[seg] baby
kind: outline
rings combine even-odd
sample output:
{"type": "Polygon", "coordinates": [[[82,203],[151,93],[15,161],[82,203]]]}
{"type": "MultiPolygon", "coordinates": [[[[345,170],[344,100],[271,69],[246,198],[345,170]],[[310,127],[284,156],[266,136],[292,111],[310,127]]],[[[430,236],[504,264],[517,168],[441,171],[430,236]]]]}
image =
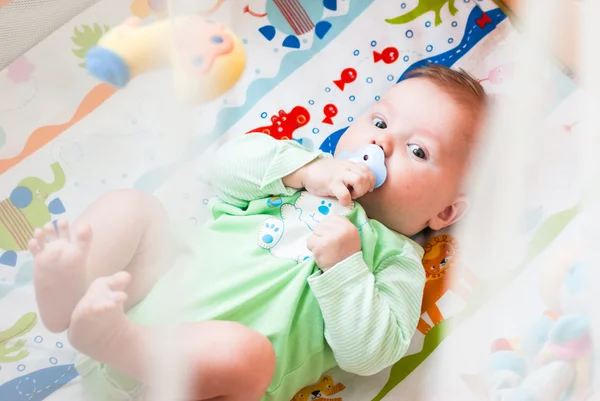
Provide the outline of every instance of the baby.
{"type": "Polygon", "coordinates": [[[35,257],[35,290],[42,320],[51,332],[67,331],[72,345],[83,354],[76,366],[98,399],[115,401],[139,398],[150,388],[146,343],[174,324],[180,335],[178,343],[186,349],[187,367],[181,370],[191,377],[187,400],[289,401],[298,390],[317,381],[324,372],[336,366],[359,375],[372,375],[395,363],[405,354],[417,326],[425,278],[421,261],[423,249],[408,238],[428,227],[436,231],[456,222],[469,207],[461,187],[484,111],[485,95],[479,83],[467,74],[439,66],[427,66],[393,87],[343,134],[335,151],[355,151],[371,143],[383,148],[388,179],[375,190],[375,176],[366,166],[307,149],[292,141],[278,141],[264,134],[247,134],[223,146],[218,152],[213,175],[218,197],[206,229],[187,238],[194,262],[169,269],[176,257],[166,214],[159,202],[147,194],[129,190],[106,193],[82,214],[71,229],[65,220],[36,231],[28,246],[35,257]],[[176,300],[177,308],[165,310],[165,300],[176,300]]]}

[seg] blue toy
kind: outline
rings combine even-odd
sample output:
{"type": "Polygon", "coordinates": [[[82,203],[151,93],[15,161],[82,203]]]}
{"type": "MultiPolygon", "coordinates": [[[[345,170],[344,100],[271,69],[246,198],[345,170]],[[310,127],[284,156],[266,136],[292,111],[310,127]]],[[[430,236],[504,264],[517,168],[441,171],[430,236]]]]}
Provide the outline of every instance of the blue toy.
{"type": "Polygon", "coordinates": [[[381,147],[372,144],[364,147],[355,152],[341,152],[338,157],[339,159],[346,160],[358,163],[365,163],[371,170],[375,176],[376,180],[375,188],[379,188],[385,181],[387,177],[387,170],[385,164],[385,155],[381,147]]]}
{"type": "Polygon", "coordinates": [[[494,341],[488,363],[481,375],[462,375],[465,382],[477,394],[487,399],[510,401],[577,401],[597,398],[589,398],[593,393],[591,382],[593,370],[593,345],[591,333],[590,306],[583,294],[591,289],[589,285],[592,268],[586,263],[580,261],[582,250],[577,247],[560,248],[545,267],[540,276],[540,293],[548,310],[526,330],[520,341],[511,341],[501,338],[494,341]]]}

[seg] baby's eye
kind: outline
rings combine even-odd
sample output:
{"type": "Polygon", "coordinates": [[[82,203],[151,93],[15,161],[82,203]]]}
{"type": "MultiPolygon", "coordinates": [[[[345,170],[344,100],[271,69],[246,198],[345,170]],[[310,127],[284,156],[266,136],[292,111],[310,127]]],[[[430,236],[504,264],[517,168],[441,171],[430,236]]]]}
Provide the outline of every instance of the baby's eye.
{"type": "Polygon", "coordinates": [[[374,125],[378,128],[382,129],[386,129],[387,127],[387,123],[386,125],[385,121],[380,118],[376,117],[375,116],[372,120],[373,125],[374,125]]]}
{"type": "Polygon", "coordinates": [[[409,144],[408,146],[411,152],[417,157],[421,159],[426,160],[427,158],[425,151],[419,146],[414,144],[409,144]]]}

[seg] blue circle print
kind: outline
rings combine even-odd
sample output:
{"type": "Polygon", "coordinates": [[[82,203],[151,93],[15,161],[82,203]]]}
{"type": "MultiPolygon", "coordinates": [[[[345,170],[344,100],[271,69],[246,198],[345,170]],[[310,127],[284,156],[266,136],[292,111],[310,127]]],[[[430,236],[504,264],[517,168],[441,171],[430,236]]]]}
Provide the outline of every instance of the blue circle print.
{"type": "Polygon", "coordinates": [[[408,62],[409,61],[409,57],[410,56],[406,55],[403,57],[403,61],[408,62]]]}
{"type": "Polygon", "coordinates": [[[390,75],[387,76],[387,80],[389,81],[393,81],[394,80],[394,76],[390,74],[390,75]]]}
{"type": "Polygon", "coordinates": [[[310,100],[307,102],[311,105],[314,105],[315,101],[314,103],[314,100],[310,100]]]}
{"type": "Polygon", "coordinates": [[[272,50],[276,53],[279,52],[279,48],[275,48],[272,50]]]}
{"type": "Polygon", "coordinates": [[[331,90],[331,88],[330,87],[326,87],[325,90],[325,92],[330,92],[331,90]]]}
{"type": "Polygon", "coordinates": [[[428,52],[431,52],[433,50],[433,46],[432,45],[428,45],[426,48],[427,53],[428,52]]]}
{"type": "Polygon", "coordinates": [[[405,34],[407,38],[412,38],[414,35],[413,31],[411,30],[407,30],[405,34]]]}
{"type": "Polygon", "coordinates": [[[373,83],[373,78],[371,77],[367,77],[366,80],[366,82],[370,84],[371,83],[373,83]]]}
{"type": "Polygon", "coordinates": [[[430,27],[431,26],[431,22],[430,21],[426,21],[425,23],[425,27],[430,27]]]}
{"type": "Polygon", "coordinates": [[[401,6],[402,9],[405,9],[407,5],[405,4],[407,3],[402,3],[401,6]]]}
{"type": "Polygon", "coordinates": [[[361,52],[357,49],[358,50],[354,50],[353,54],[355,55],[353,56],[358,56],[360,53],[361,52]]]}
{"type": "Polygon", "coordinates": [[[14,189],[11,193],[9,198],[12,204],[18,208],[22,209],[26,207],[31,203],[33,199],[33,195],[30,189],[23,186],[19,186],[14,189]]]}
{"type": "Polygon", "coordinates": [[[353,117],[348,117],[347,121],[348,119],[348,122],[353,122],[354,118],[353,120],[353,117]]]}
{"type": "Polygon", "coordinates": [[[374,39],[373,42],[372,40],[370,44],[373,48],[374,47],[378,44],[377,43],[374,39]]]}
{"type": "Polygon", "coordinates": [[[350,101],[354,101],[356,99],[354,95],[351,95],[349,98],[350,101]]]}
{"type": "Polygon", "coordinates": [[[25,370],[25,365],[21,364],[19,365],[18,365],[17,369],[20,373],[21,372],[25,370]]]}
{"type": "Polygon", "coordinates": [[[451,27],[457,27],[458,25],[459,24],[455,21],[453,21],[451,25],[453,26],[451,27]]]}
{"type": "Polygon", "coordinates": [[[58,361],[55,357],[51,357],[50,359],[49,357],[49,362],[54,365],[58,363],[58,361]]]}
{"type": "Polygon", "coordinates": [[[263,119],[267,117],[268,114],[266,112],[262,112],[260,116],[262,117],[260,118],[264,118],[263,119]]]}
{"type": "Polygon", "coordinates": [[[452,44],[454,40],[452,39],[454,38],[449,38],[448,41],[449,44],[452,44]]]}
{"type": "Polygon", "coordinates": [[[41,343],[43,340],[44,339],[40,336],[36,336],[34,339],[34,342],[39,343],[41,343]]]}
{"type": "Polygon", "coordinates": [[[312,130],[313,134],[317,134],[321,131],[317,128],[313,128],[312,130]]]}
{"type": "Polygon", "coordinates": [[[199,66],[203,64],[204,63],[204,59],[201,55],[197,56],[193,59],[192,60],[192,64],[196,66],[199,66]]]}
{"type": "Polygon", "coordinates": [[[61,342],[57,342],[56,345],[57,348],[63,348],[63,343],[61,342]]]}
{"type": "Polygon", "coordinates": [[[374,100],[375,98],[375,101],[379,101],[380,100],[380,96],[375,96],[374,100]]]}

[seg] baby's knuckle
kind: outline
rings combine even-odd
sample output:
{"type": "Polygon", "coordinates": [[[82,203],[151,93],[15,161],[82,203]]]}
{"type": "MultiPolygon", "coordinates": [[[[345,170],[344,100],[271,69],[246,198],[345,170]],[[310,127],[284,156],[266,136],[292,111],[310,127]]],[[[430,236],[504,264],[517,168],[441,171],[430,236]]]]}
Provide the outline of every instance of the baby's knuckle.
{"type": "Polygon", "coordinates": [[[348,226],[350,227],[347,227],[344,233],[345,235],[345,237],[353,237],[358,233],[357,229],[353,226],[348,226]]]}

